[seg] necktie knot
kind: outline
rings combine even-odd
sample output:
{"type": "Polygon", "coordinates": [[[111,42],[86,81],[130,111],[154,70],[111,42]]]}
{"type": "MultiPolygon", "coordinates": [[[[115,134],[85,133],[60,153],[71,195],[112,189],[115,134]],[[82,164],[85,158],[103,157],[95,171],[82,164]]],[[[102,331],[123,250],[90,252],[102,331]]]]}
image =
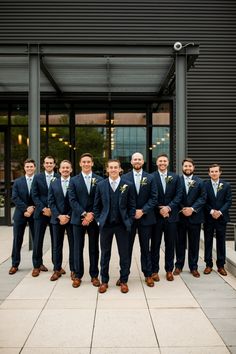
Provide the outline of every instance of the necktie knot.
{"type": "Polygon", "coordinates": [[[91,185],[90,175],[84,175],[84,178],[85,182],[88,192],[89,194],[90,192],[90,183],[91,185]]]}
{"type": "Polygon", "coordinates": [[[115,192],[116,188],[116,181],[111,181],[111,187],[114,192],[115,192]]]}

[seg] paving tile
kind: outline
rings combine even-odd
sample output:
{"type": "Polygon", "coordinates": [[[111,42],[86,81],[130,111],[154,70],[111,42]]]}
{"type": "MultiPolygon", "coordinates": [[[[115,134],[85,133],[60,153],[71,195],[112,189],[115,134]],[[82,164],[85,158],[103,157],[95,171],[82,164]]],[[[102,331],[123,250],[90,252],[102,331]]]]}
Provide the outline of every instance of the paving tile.
{"type": "Polygon", "coordinates": [[[224,319],[222,318],[231,319],[236,319],[236,304],[234,308],[225,308],[219,307],[221,308],[204,308],[204,311],[208,318],[210,319],[219,318],[224,319]]]}
{"type": "Polygon", "coordinates": [[[54,282],[50,282],[48,277],[47,272],[41,272],[40,276],[36,278],[30,277],[31,278],[26,277],[22,280],[20,284],[15,288],[9,296],[8,299],[47,299],[50,295],[55,285],[54,282]]]}
{"type": "Polygon", "coordinates": [[[44,307],[47,300],[46,299],[42,300],[10,300],[6,299],[0,306],[1,309],[41,309],[44,307]]]}
{"type": "Polygon", "coordinates": [[[236,346],[231,347],[228,349],[230,349],[230,353],[232,354],[236,354],[236,346]]]}
{"type": "Polygon", "coordinates": [[[177,348],[173,347],[169,348],[165,348],[161,347],[160,350],[161,354],[228,354],[230,353],[228,349],[224,346],[216,347],[211,347],[207,346],[209,347],[179,347],[177,348]]]}
{"type": "Polygon", "coordinates": [[[24,348],[21,352],[21,354],[62,354],[90,354],[90,348],[54,348],[50,347],[46,348],[37,348],[31,347],[33,348],[24,348]]]}
{"type": "Polygon", "coordinates": [[[39,316],[40,310],[33,310],[1,309],[0,314],[1,321],[0,322],[0,348],[4,348],[7,347],[11,348],[18,347],[18,348],[23,346],[32,328],[37,320],[38,316],[39,316]],[[17,326],[17,331],[16,329],[16,324],[20,324],[17,326]],[[22,323],[25,325],[20,325],[22,323]]]}
{"type": "Polygon", "coordinates": [[[158,347],[150,316],[148,311],[143,309],[144,310],[97,310],[96,315],[92,347],[95,348],[114,348],[118,347],[123,348],[139,348],[158,347]]]}
{"type": "Polygon", "coordinates": [[[223,331],[219,331],[219,335],[222,337],[226,345],[230,348],[232,346],[236,346],[236,332],[234,331],[227,331],[221,330],[223,331]]]}
{"type": "Polygon", "coordinates": [[[197,301],[192,297],[188,298],[180,296],[177,298],[161,298],[151,299],[147,299],[148,305],[148,306],[150,309],[161,308],[199,308],[199,305],[197,301]]]}
{"type": "Polygon", "coordinates": [[[216,318],[218,319],[210,319],[217,331],[234,331],[236,336],[236,322],[235,318],[230,318],[222,319],[216,318]]]}
{"type": "Polygon", "coordinates": [[[91,354],[159,354],[161,353],[159,349],[157,348],[92,348],[91,354]]]}
{"type": "Polygon", "coordinates": [[[0,354],[19,354],[19,352],[20,348],[0,348],[0,354]]]}
{"type": "Polygon", "coordinates": [[[156,310],[152,309],[151,312],[152,317],[160,347],[178,347],[180,343],[184,347],[214,346],[223,346],[224,344],[222,340],[204,314],[201,309],[160,309],[156,310]]]}
{"type": "Polygon", "coordinates": [[[92,309],[96,307],[96,304],[97,300],[95,297],[86,299],[80,297],[78,298],[73,297],[75,298],[69,298],[55,299],[53,298],[49,299],[45,306],[45,309],[92,309]]]}
{"type": "Polygon", "coordinates": [[[25,345],[26,348],[51,348],[49,347],[58,348],[68,348],[72,347],[77,348],[89,348],[91,343],[92,332],[94,317],[94,310],[76,309],[64,309],[60,310],[44,310],[40,316],[31,333],[25,345]]]}
{"type": "Polygon", "coordinates": [[[236,295],[235,298],[225,298],[227,299],[221,298],[217,298],[217,296],[216,296],[210,299],[199,298],[198,301],[199,305],[204,308],[235,308],[236,300],[236,295]]]}

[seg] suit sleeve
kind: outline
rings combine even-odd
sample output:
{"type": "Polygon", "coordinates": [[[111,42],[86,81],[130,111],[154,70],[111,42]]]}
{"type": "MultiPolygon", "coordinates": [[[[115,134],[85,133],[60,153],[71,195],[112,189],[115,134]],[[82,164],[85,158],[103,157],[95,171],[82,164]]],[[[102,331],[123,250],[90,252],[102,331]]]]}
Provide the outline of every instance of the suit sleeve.
{"type": "Polygon", "coordinates": [[[177,175],[176,188],[176,192],[174,197],[168,205],[171,209],[178,208],[180,206],[183,195],[183,190],[180,177],[178,176],[177,175]]]}
{"type": "Polygon", "coordinates": [[[74,212],[80,216],[81,216],[84,211],[85,213],[85,211],[81,205],[78,201],[77,198],[76,189],[76,185],[73,179],[71,179],[70,182],[68,190],[69,198],[70,205],[74,212]]]}
{"type": "Polygon", "coordinates": [[[227,185],[225,193],[225,202],[221,208],[220,207],[221,214],[222,212],[223,216],[226,211],[227,213],[230,208],[232,204],[232,196],[231,187],[229,183],[227,183],[227,185]]]}
{"type": "Polygon", "coordinates": [[[27,207],[27,204],[21,199],[20,194],[20,187],[18,182],[16,181],[13,185],[12,196],[12,200],[17,207],[18,208],[23,212],[26,211],[27,207]]]}
{"type": "Polygon", "coordinates": [[[203,181],[200,181],[198,189],[199,187],[200,189],[200,193],[198,197],[193,204],[192,207],[197,213],[205,206],[206,200],[206,192],[203,181]]]}
{"type": "Polygon", "coordinates": [[[93,209],[96,222],[99,223],[99,219],[101,214],[102,206],[100,185],[98,184],[96,188],[96,191],[94,201],[93,209]]]}
{"type": "Polygon", "coordinates": [[[56,201],[54,191],[52,185],[52,183],[49,188],[48,197],[48,204],[51,210],[52,214],[55,219],[58,218],[58,217],[60,214],[56,206],[56,201]]]}
{"type": "Polygon", "coordinates": [[[32,198],[36,207],[37,207],[40,212],[45,208],[45,206],[41,199],[40,200],[40,196],[39,185],[38,178],[39,177],[35,176],[32,183],[31,190],[32,198]]]}
{"type": "Polygon", "coordinates": [[[153,177],[154,176],[151,176],[150,181],[150,193],[149,198],[145,204],[144,205],[142,209],[145,215],[146,214],[148,213],[155,208],[158,202],[158,197],[157,186],[155,181],[153,177]]]}

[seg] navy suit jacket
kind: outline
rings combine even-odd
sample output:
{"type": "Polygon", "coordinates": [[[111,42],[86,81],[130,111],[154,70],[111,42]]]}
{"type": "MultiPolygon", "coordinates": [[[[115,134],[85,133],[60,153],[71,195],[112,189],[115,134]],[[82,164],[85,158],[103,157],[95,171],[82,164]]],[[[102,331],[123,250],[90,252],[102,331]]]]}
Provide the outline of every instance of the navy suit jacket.
{"type": "Polygon", "coordinates": [[[92,174],[92,180],[91,184],[90,195],[88,192],[82,173],[71,178],[68,191],[70,203],[72,210],[71,224],[80,225],[82,224],[81,216],[83,212],[93,212],[93,207],[96,189],[98,185],[103,179],[103,178],[93,173],[92,174]]]}
{"type": "Polygon", "coordinates": [[[180,221],[184,221],[186,218],[190,221],[189,222],[194,224],[201,223],[204,221],[204,208],[206,201],[206,192],[204,186],[204,182],[198,177],[194,175],[193,174],[192,181],[195,181],[193,186],[189,188],[188,195],[186,192],[184,177],[182,176],[180,177],[183,190],[183,197],[181,201],[181,209],[185,207],[192,207],[195,211],[191,216],[187,217],[183,216],[182,212],[181,214],[180,212],[180,221]]]}
{"type": "Polygon", "coordinates": [[[176,174],[172,172],[167,172],[167,175],[169,182],[166,182],[166,189],[164,193],[160,175],[158,171],[154,171],[152,175],[153,175],[156,182],[157,187],[158,191],[158,197],[157,210],[156,208],[157,214],[157,219],[163,219],[163,218],[159,212],[159,208],[162,206],[169,206],[171,210],[169,214],[168,222],[176,222],[179,220],[179,216],[180,204],[182,198],[183,192],[180,180],[180,177],[176,174]]]}
{"type": "MultiPolygon", "coordinates": [[[[34,214],[34,218],[36,219],[41,217],[42,210],[46,207],[48,207],[48,187],[47,185],[45,172],[41,172],[41,173],[35,175],[33,181],[31,189],[32,193],[32,197],[35,205],[36,207],[34,214]]],[[[54,173],[54,175],[53,180],[54,178],[58,178],[61,176],[58,174],[54,173]]]]}
{"type": "Polygon", "coordinates": [[[34,205],[32,198],[31,193],[29,194],[25,175],[16,179],[13,185],[12,196],[12,201],[13,201],[15,205],[15,209],[14,213],[13,218],[14,221],[21,222],[22,220],[23,224],[26,220],[30,220],[33,216],[33,215],[29,218],[24,216],[24,212],[25,212],[28,206],[30,206],[34,205]]]}
{"type": "MultiPolygon", "coordinates": [[[[133,220],[135,213],[135,207],[134,188],[132,184],[121,177],[121,179],[118,187],[119,193],[119,204],[113,207],[118,208],[124,225],[128,231],[130,231],[133,220]]],[[[101,230],[105,224],[109,214],[110,208],[110,184],[108,178],[98,184],[96,191],[94,203],[94,208],[95,218],[101,230]]]]}
{"type": "Polygon", "coordinates": [[[126,180],[132,183],[134,187],[134,192],[136,205],[136,209],[143,209],[144,215],[138,221],[143,225],[152,225],[156,223],[155,208],[157,204],[157,187],[153,176],[145,171],[142,171],[142,175],[139,193],[138,195],[136,190],[134,178],[133,171],[128,172],[128,173],[123,175],[124,180],[126,180]]]}
{"type": "Polygon", "coordinates": [[[226,222],[230,221],[229,210],[231,206],[232,202],[232,198],[231,187],[229,183],[221,179],[219,180],[219,184],[221,184],[221,187],[218,191],[216,196],[215,196],[213,188],[211,181],[211,179],[210,179],[206,181],[205,180],[204,187],[205,185],[206,194],[205,217],[205,221],[208,222],[215,222],[216,220],[211,216],[210,212],[212,209],[221,211],[222,215],[218,220],[220,222],[226,223],[226,222]]]}
{"type": "Polygon", "coordinates": [[[61,184],[61,178],[57,178],[57,179],[51,182],[48,193],[48,204],[51,210],[52,214],[50,222],[53,224],[58,224],[59,222],[58,216],[61,215],[67,215],[71,217],[71,208],[69,203],[68,190],[65,197],[63,191],[61,184]]]}

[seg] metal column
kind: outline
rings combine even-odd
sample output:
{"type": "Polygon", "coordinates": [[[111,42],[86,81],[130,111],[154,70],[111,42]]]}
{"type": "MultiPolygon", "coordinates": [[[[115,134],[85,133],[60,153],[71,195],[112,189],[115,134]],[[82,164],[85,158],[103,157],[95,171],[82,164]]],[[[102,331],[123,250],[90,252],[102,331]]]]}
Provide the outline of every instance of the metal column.
{"type": "Polygon", "coordinates": [[[37,171],[40,172],[40,66],[39,49],[38,45],[29,47],[29,87],[28,104],[29,120],[28,124],[29,134],[29,157],[36,161],[37,171]]]}
{"type": "MultiPolygon", "coordinates": [[[[28,156],[36,161],[37,171],[38,173],[40,170],[40,69],[39,46],[30,46],[29,49],[29,84],[28,107],[28,125],[29,143],[28,156]]],[[[29,230],[29,250],[32,250],[32,236],[29,230]]]]}
{"type": "Polygon", "coordinates": [[[186,80],[187,56],[183,54],[178,53],[176,56],[176,172],[181,174],[182,168],[182,161],[186,156],[187,122],[186,123],[187,117],[187,108],[186,110],[187,105],[186,80]]]}

